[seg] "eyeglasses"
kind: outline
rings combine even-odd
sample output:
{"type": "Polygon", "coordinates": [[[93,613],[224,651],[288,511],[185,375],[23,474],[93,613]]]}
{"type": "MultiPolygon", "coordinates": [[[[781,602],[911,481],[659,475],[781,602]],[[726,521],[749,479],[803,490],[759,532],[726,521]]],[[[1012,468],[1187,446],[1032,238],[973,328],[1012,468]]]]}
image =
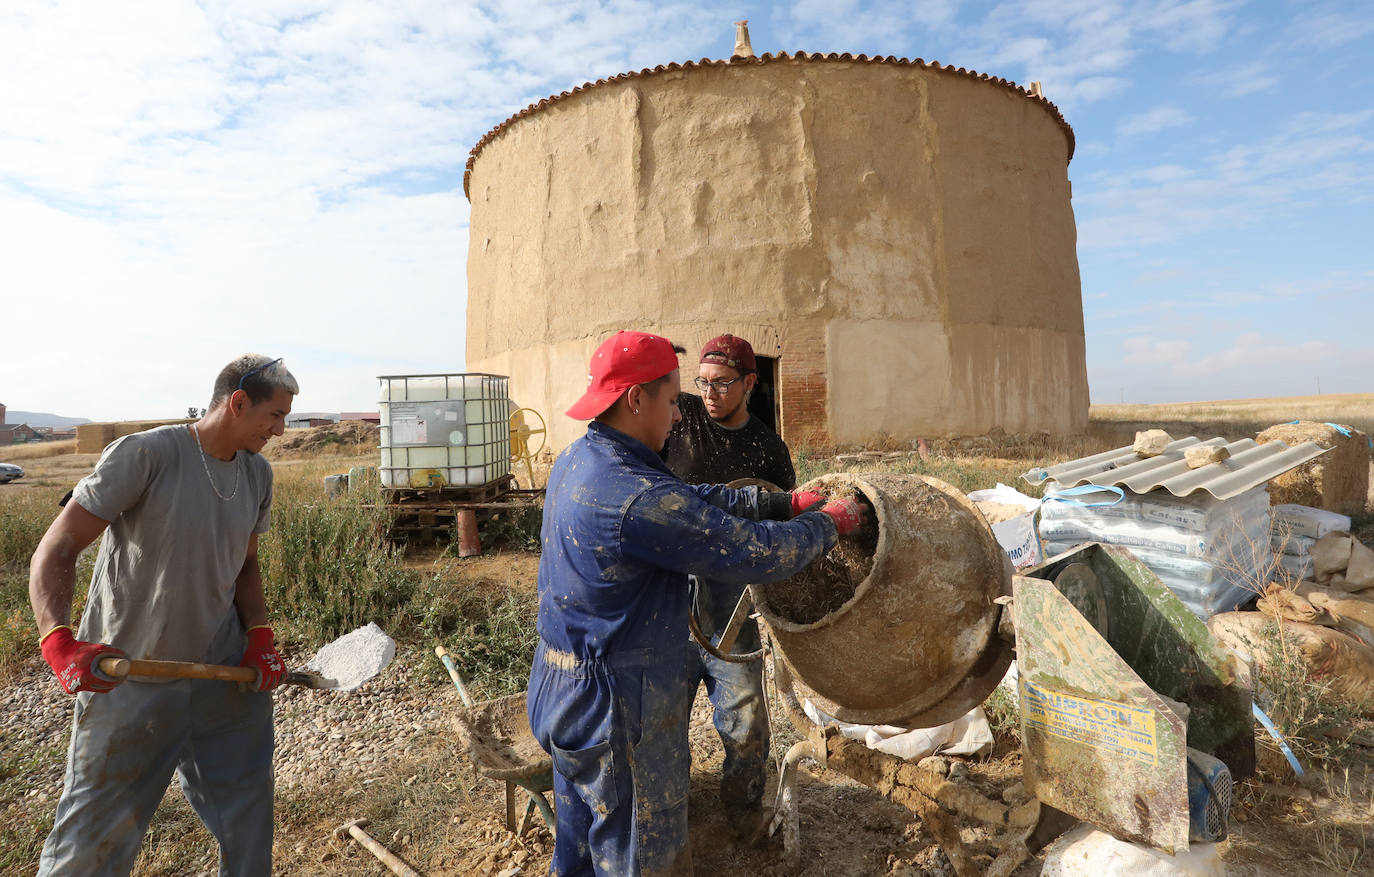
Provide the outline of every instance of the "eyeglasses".
{"type": "Polygon", "coordinates": [[[245,380],[260,371],[283,361],[284,357],[279,357],[251,370],[243,375],[238,383],[237,390],[243,390],[245,380]]]}
{"type": "Polygon", "coordinates": [[[696,387],[704,394],[709,388],[718,395],[724,395],[728,393],[732,385],[744,379],[744,374],[736,378],[726,381],[709,381],[700,377],[695,378],[693,382],[696,387]]]}

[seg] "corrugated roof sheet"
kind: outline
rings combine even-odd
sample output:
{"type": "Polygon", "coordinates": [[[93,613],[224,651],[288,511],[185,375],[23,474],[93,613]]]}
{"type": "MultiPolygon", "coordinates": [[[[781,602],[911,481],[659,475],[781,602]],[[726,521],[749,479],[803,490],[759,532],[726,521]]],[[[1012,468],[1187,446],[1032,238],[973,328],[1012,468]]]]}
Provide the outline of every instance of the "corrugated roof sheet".
{"type": "Polygon", "coordinates": [[[1074,132],[1057,107],[1042,95],[1036,94],[1012,81],[961,67],[943,65],[938,61],[927,62],[919,58],[913,59],[844,53],[809,53],[805,51],[790,53],[784,51],[776,54],[768,53],[754,57],[733,56],[729,59],[716,60],[705,58],[698,62],[673,63],[624,73],[590,82],[533,103],[504,120],[485,134],[471,150],[466,163],[463,183],[465,196],[470,200],[469,185],[476,159],[486,145],[518,120],[560,101],[592,89],[622,81],[672,72],[708,68],[740,68],[782,61],[831,62],[884,64],[929,69],[985,81],[1042,105],[1062,130],[1067,138],[1068,160],[1072,160],[1076,145],[1074,132]]]}
{"type": "Polygon", "coordinates": [[[1065,487],[1087,484],[1124,487],[1136,493],[1145,493],[1162,488],[1179,497],[1203,490],[1222,500],[1233,498],[1321,455],[1327,451],[1311,441],[1292,447],[1281,441],[1260,444],[1250,438],[1232,442],[1220,437],[1203,441],[1193,436],[1172,441],[1158,457],[1142,458],[1129,446],[1046,468],[1030,470],[1021,477],[1033,485],[1052,480],[1065,487]],[[1231,453],[1228,460],[1189,470],[1184,458],[1184,450],[1196,446],[1223,446],[1231,453]]]}

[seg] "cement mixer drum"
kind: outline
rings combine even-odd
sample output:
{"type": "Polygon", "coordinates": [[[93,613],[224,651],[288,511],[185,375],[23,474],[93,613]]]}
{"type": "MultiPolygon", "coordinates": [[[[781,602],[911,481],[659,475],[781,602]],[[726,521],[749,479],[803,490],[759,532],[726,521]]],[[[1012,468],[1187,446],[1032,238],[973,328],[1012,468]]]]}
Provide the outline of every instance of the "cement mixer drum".
{"type": "Polygon", "coordinates": [[[823,711],[847,722],[929,727],[951,721],[983,702],[1002,677],[1012,657],[1012,647],[995,634],[1002,609],[994,600],[1011,592],[1012,566],[980,513],[958,489],[936,479],[913,474],[865,473],[823,475],[800,488],[832,495],[859,495],[873,505],[869,523],[811,566],[791,579],[753,587],[756,603],[781,654],[806,695],[823,711]]]}

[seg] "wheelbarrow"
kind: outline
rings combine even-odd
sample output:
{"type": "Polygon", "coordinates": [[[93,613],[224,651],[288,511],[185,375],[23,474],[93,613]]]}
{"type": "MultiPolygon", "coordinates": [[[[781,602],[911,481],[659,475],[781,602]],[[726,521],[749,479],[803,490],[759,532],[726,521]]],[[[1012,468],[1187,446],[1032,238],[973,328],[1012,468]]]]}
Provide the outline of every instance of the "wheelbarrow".
{"type": "Polygon", "coordinates": [[[524,692],[481,702],[473,700],[451,657],[441,645],[434,650],[448,672],[464,704],[455,715],[455,729],[475,769],[484,776],[505,783],[505,823],[508,830],[522,835],[526,829],[533,809],[537,807],[550,832],[555,832],[556,819],[544,793],[553,790],[552,761],[535,738],[529,726],[524,692]],[[528,794],[523,813],[517,821],[517,787],[528,794]]]}

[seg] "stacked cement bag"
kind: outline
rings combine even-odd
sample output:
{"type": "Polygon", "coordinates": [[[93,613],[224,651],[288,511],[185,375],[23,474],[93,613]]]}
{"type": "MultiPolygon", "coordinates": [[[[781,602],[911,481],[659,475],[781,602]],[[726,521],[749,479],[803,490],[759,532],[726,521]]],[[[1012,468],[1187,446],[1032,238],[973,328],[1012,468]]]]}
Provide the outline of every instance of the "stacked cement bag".
{"type": "Polygon", "coordinates": [[[1085,541],[1126,546],[1201,619],[1237,607],[1256,594],[1268,583],[1272,571],[1270,505],[1264,484],[1228,500],[1219,500],[1204,491],[1179,498],[1162,489],[1141,495],[1124,488],[1063,488],[1052,481],[1046,483],[1039,527],[1046,553],[1052,556],[1085,541]]]}
{"type": "Polygon", "coordinates": [[[1312,549],[1316,541],[1334,532],[1348,532],[1351,527],[1351,517],[1339,513],[1297,504],[1279,504],[1271,508],[1271,543],[1284,578],[1294,582],[1312,579],[1314,574],[1312,549]]]}

